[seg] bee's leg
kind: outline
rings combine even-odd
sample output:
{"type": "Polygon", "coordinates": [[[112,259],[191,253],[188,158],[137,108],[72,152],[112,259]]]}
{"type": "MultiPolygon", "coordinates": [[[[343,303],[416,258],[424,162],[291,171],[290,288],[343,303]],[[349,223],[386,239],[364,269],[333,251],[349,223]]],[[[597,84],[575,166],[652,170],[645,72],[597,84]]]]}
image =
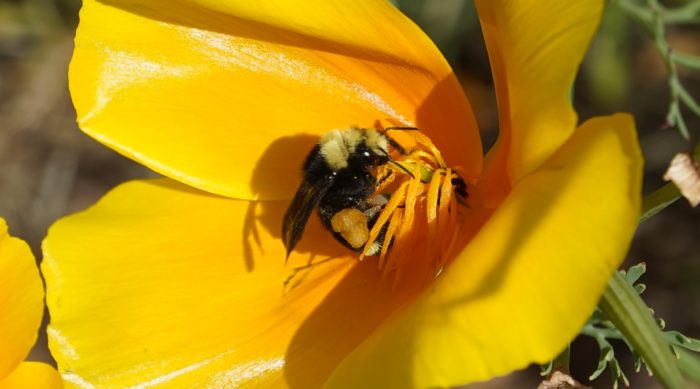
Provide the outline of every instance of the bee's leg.
{"type": "MultiPolygon", "coordinates": [[[[369,233],[372,227],[375,223],[388,200],[386,196],[379,194],[367,200],[359,201],[356,205],[340,209],[327,207],[319,207],[319,213],[323,223],[333,234],[334,238],[345,246],[356,252],[362,252],[366,243],[369,238],[369,233]]],[[[381,247],[388,225],[384,225],[378,236],[364,255],[371,256],[376,255],[380,252],[381,247]]]]}
{"type": "MultiPolygon", "coordinates": [[[[331,220],[331,227],[334,237],[344,245],[356,252],[361,252],[369,238],[369,233],[372,227],[379,217],[380,211],[383,205],[376,205],[363,211],[355,208],[346,208],[336,213],[331,220]],[[367,218],[367,213],[373,213],[372,218],[367,218]]],[[[377,237],[364,254],[367,256],[379,255],[388,226],[386,223],[381,229],[377,237]]]]}
{"type": "Polygon", "coordinates": [[[363,211],[368,221],[368,224],[374,224],[373,218],[374,220],[384,207],[388,201],[388,197],[382,194],[377,194],[369,199],[364,205],[363,211]]]}
{"type": "Polygon", "coordinates": [[[354,208],[345,208],[334,214],[330,221],[330,225],[336,239],[342,243],[355,251],[359,251],[362,249],[369,238],[369,229],[366,216],[361,210],[354,208]]]}
{"type": "Polygon", "coordinates": [[[380,185],[385,182],[384,181],[388,179],[394,174],[393,171],[389,170],[388,169],[386,174],[385,174],[378,180],[377,185],[380,185]]]}

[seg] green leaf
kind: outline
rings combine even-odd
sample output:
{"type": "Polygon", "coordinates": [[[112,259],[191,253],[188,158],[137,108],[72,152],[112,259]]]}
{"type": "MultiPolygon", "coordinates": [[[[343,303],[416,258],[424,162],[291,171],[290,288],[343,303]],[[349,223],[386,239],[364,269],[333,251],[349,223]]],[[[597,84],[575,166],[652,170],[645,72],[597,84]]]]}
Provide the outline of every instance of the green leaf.
{"type": "Polygon", "coordinates": [[[598,365],[595,371],[590,375],[589,380],[594,380],[600,376],[605,370],[609,362],[615,359],[614,355],[614,351],[611,345],[603,338],[598,338],[597,340],[599,344],[600,350],[600,355],[598,365]]]}
{"type": "Polygon", "coordinates": [[[609,281],[608,286],[604,293],[599,306],[602,311],[624,336],[626,340],[642,358],[661,383],[668,389],[685,388],[675,357],[672,352],[653,316],[634,288],[619,272],[615,272],[609,281]]]}
{"type": "Polygon", "coordinates": [[[620,367],[619,363],[616,358],[610,361],[610,369],[611,377],[613,381],[613,388],[616,389],[618,388],[618,383],[621,379],[625,386],[629,387],[629,381],[628,379],[620,367]]]}
{"type": "MultiPolygon", "coordinates": [[[[663,318],[659,317],[655,317],[655,319],[659,328],[663,330],[666,326],[665,320],[663,318]]],[[[652,315],[655,315],[653,310],[651,310],[652,315]]]]}
{"type": "Polygon", "coordinates": [[[663,333],[664,337],[670,344],[685,348],[686,349],[697,352],[700,352],[700,340],[695,339],[688,337],[677,331],[667,331],[663,333]]]}
{"type": "Polygon", "coordinates": [[[641,283],[639,284],[634,285],[634,287],[638,294],[641,295],[646,289],[646,285],[641,283]]]}
{"type": "Polygon", "coordinates": [[[625,279],[633,286],[646,271],[646,262],[640,262],[640,263],[629,268],[625,273],[625,279]]]}
{"type": "Polygon", "coordinates": [[[554,360],[550,361],[546,364],[542,365],[540,365],[540,375],[543,376],[547,376],[551,373],[553,372],[554,368],[554,360]]]}
{"type": "Polygon", "coordinates": [[[638,373],[641,371],[642,364],[642,360],[641,358],[638,354],[634,354],[633,352],[634,362],[634,370],[637,374],[638,373]]]}

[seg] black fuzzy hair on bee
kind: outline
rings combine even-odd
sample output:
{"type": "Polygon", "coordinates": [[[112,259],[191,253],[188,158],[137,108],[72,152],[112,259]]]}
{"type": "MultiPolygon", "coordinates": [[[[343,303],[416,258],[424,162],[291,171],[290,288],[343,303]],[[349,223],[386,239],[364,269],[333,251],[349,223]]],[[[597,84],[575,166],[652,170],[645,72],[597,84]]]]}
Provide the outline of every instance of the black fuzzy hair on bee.
{"type": "MultiPolygon", "coordinates": [[[[306,224],[313,210],[317,208],[323,226],[333,233],[334,238],[355,252],[361,251],[364,245],[351,244],[344,233],[339,232],[335,218],[341,218],[346,210],[358,210],[365,216],[364,225],[357,225],[357,228],[372,228],[382,206],[369,198],[376,190],[377,181],[372,172],[374,168],[392,161],[389,155],[390,140],[385,133],[375,129],[350,128],[341,130],[334,130],[324,135],[308,155],[303,165],[303,174],[302,181],[284,217],[282,229],[282,236],[288,257],[302,236],[306,224]]],[[[379,252],[381,239],[378,239],[366,255],[374,255],[379,252]]]]}

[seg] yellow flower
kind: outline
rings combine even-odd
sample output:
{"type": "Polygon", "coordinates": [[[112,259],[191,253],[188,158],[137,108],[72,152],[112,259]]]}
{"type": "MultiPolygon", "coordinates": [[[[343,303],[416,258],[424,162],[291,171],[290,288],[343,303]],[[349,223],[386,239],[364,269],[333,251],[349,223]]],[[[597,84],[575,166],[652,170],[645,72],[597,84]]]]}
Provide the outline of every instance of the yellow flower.
{"type": "Polygon", "coordinates": [[[43,311],[43,288],[34,257],[25,241],[9,236],[6,221],[0,217],[0,389],[49,389],[62,387],[60,378],[55,369],[44,363],[23,361],[35,342],[43,311]]]}
{"type": "Polygon", "coordinates": [[[428,38],[386,1],[148,1],[84,1],[69,83],[81,128],[99,141],[171,178],[129,182],[115,189],[89,210],[56,222],[43,245],[50,314],[49,344],[64,379],[81,387],[211,387],[260,386],[304,388],[322,386],[399,388],[448,386],[491,378],[555,356],[574,337],[593,309],[609,277],[624,256],[638,219],[642,163],[632,120],[627,114],[595,118],[579,126],[568,97],[578,67],[602,13],[603,1],[521,0],[476,2],[491,61],[499,104],[501,137],[484,159],[475,119],[452,71],[428,38]],[[371,125],[383,119],[417,127],[436,144],[447,164],[478,178],[469,188],[471,207],[459,214],[456,249],[437,278],[429,271],[424,257],[402,253],[409,262],[398,282],[382,276],[373,257],[359,261],[313,219],[287,265],[279,231],[284,212],[299,183],[299,166],[320,135],[332,129],[371,125]]]}

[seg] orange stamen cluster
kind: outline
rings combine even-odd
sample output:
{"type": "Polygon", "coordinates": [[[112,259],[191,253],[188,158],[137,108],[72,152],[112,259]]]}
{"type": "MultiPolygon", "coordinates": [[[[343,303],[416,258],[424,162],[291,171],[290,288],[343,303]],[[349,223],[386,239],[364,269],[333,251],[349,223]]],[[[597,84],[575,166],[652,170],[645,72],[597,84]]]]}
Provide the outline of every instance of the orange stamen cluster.
{"type": "Polygon", "coordinates": [[[385,275],[394,270],[399,274],[411,258],[425,258],[430,261],[435,275],[441,270],[450,256],[457,239],[457,196],[452,179],[461,179],[456,170],[446,166],[439,151],[433,144],[428,137],[418,131],[401,131],[403,135],[410,134],[412,141],[403,154],[397,155],[393,160],[408,170],[411,174],[391,163],[379,167],[377,173],[378,183],[377,194],[389,193],[389,198],[371,229],[367,241],[359,258],[361,261],[386,225],[386,231],[383,237],[378,265],[385,275]]]}

